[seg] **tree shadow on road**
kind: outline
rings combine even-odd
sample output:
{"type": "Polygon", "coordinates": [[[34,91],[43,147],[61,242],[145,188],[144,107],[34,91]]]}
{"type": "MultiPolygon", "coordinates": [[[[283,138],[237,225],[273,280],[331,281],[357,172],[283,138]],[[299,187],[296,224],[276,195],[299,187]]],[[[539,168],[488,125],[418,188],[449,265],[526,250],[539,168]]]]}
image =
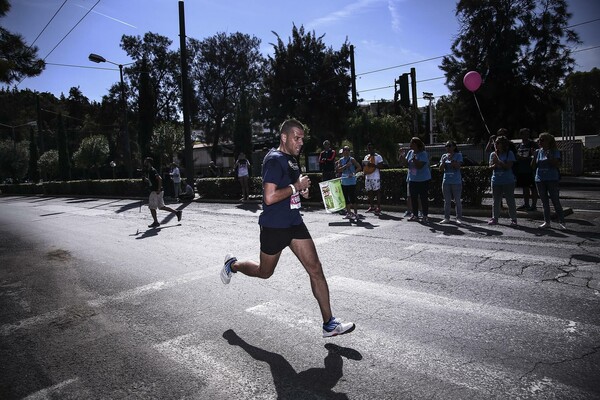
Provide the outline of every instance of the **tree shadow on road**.
{"type": "Polygon", "coordinates": [[[238,346],[256,360],[269,364],[278,400],[305,399],[319,399],[324,397],[328,399],[349,399],[345,393],[337,393],[332,390],[343,376],[343,357],[358,361],[362,360],[362,355],[356,350],[329,343],[324,346],[328,352],[324,359],[325,368],[311,368],[297,373],[289,362],[279,354],[259,348],[248,343],[241,338],[232,330],[228,330],[222,334],[230,345],[238,346]]]}

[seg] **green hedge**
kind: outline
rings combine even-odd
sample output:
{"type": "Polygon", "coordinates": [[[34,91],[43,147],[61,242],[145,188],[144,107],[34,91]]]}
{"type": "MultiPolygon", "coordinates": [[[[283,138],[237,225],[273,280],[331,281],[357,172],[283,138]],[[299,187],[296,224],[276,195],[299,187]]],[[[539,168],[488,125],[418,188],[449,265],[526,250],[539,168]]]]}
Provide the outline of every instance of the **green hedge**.
{"type": "MultiPolygon", "coordinates": [[[[142,197],[148,194],[140,179],[117,179],[115,180],[82,180],[62,182],[47,182],[36,184],[27,183],[23,184],[0,185],[0,193],[7,195],[31,195],[82,196],[142,197]]],[[[462,167],[463,185],[463,204],[473,206],[480,206],[486,192],[490,186],[491,173],[487,167],[462,167]]],[[[213,199],[238,200],[241,196],[241,186],[235,177],[223,177],[219,178],[204,178],[196,180],[196,191],[204,199],[213,199]]],[[[407,169],[387,169],[381,171],[382,186],[381,197],[381,203],[387,205],[404,205],[406,201],[406,179],[407,169]]],[[[432,178],[429,197],[432,205],[443,205],[443,199],[441,187],[442,175],[435,167],[432,171],[432,178]]],[[[311,183],[310,192],[313,200],[320,201],[320,193],[319,184],[322,180],[322,173],[308,173],[311,183]]],[[[262,182],[260,177],[251,177],[250,182],[250,197],[260,198],[262,191],[262,182]]],[[[364,187],[364,177],[359,177],[357,184],[357,196],[360,203],[367,203],[368,199],[364,187]]]]}
{"type": "MultiPolygon", "coordinates": [[[[481,205],[485,194],[490,186],[491,173],[487,167],[474,166],[474,167],[462,167],[463,185],[463,204],[477,206],[481,205]]],[[[235,177],[221,177],[219,178],[206,178],[198,179],[196,183],[196,191],[203,199],[239,199],[241,195],[241,186],[235,177]]],[[[381,171],[382,189],[382,204],[393,205],[406,204],[406,179],[407,169],[387,169],[381,171]]],[[[430,199],[433,205],[442,205],[443,201],[442,188],[441,190],[442,175],[435,167],[432,171],[432,180],[430,184],[430,199]]],[[[310,193],[312,198],[320,199],[319,183],[322,179],[321,173],[308,173],[311,183],[310,193]]],[[[260,196],[262,192],[262,179],[254,176],[250,181],[250,196],[260,196]]],[[[359,177],[357,183],[357,196],[360,203],[366,203],[368,198],[364,188],[364,177],[359,177]]]]}
{"type": "Polygon", "coordinates": [[[114,180],[96,180],[54,181],[39,183],[38,184],[30,183],[11,185],[0,185],[0,193],[7,195],[46,195],[69,196],[73,195],[84,196],[100,196],[133,197],[146,196],[145,187],[140,179],[116,179],[114,180]]]}

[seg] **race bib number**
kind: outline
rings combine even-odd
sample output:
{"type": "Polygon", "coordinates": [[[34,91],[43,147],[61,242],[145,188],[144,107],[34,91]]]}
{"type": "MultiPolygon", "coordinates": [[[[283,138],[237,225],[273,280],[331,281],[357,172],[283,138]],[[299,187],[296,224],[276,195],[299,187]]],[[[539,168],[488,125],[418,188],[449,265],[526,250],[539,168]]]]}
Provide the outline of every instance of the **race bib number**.
{"type": "Polygon", "coordinates": [[[290,209],[297,209],[301,208],[301,204],[300,195],[298,192],[290,197],[290,209]]]}

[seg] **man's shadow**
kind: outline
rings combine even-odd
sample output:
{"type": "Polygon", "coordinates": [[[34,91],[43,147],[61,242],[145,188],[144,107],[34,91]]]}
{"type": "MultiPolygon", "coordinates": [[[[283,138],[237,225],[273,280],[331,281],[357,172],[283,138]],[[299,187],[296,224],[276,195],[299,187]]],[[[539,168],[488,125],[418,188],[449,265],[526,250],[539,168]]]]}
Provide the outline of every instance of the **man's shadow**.
{"type": "Polygon", "coordinates": [[[323,396],[328,399],[349,399],[345,393],[337,393],[332,390],[343,376],[343,357],[357,361],[362,360],[362,355],[356,350],[329,343],[324,346],[328,353],[324,359],[325,368],[311,368],[298,373],[284,357],[279,354],[268,351],[249,344],[241,338],[232,330],[228,330],[222,334],[230,345],[235,345],[240,347],[256,360],[268,363],[272,374],[278,400],[318,398],[323,396]]]}

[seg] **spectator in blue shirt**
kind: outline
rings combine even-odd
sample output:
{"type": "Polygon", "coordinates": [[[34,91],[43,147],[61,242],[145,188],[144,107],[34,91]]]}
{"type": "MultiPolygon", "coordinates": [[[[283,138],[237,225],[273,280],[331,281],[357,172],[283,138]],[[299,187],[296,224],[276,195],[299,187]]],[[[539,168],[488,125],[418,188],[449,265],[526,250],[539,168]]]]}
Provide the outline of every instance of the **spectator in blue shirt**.
{"type": "Polygon", "coordinates": [[[411,196],[412,210],[412,216],[407,220],[414,221],[418,219],[419,198],[421,205],[423,212],[422,222],[428,223],[428,191],[431,178],[431,173],[429,165],[429,156],[425,150],[425,146],[421,139],[417,137],[413,137],[410,142],[410,149],[407,154],[406,158],[408,165],[408,174],[409,188],[411,196]]]}
{"type": "Polygon", "coordinates": [[[509,141],[506,136],[497,136],[495,143],[495,151],[490,154],[489,162],[489,166],[493,171],[491,181],[493,202],[492,213],[492,217],[488,222],[489,225],[496,225],[498,221],[502,199],[504,197],[508,206],[509,216],[511,220],[510,226],[517,227],[517,217],[514,193],[515,185],[515,177],[512,171],[513,164],[516,160],[515,155],[510,149],[509,141]]]}
{"type": "Polygon", "coordinates": [[[564,230],[566,228],[563,209],[559,199],[559,168],[561,161],[561,154],[557,147],[555,139],[550,133],[542,133],[539,137],[539,143],[541,148],[537,150],[532,162],[532,166],[536,171],[535,179],[537,190],[543,206],[544,223],[540,225],[540,228],[550,228],[551,224],[551,218],[549,202],[551,200],[558,217],[559,223],[559,227],[564,230]]]}
{"type": "Polygon", "coordinates": [[[450,139],[445,146],[447,153],[443,154],[440,160],[439,168],[443,175],[442,188],[444,200],[444,219],[439,223],[445,224],[450,222],[451,201],[454,197],[456,208],[456,223],[460,225],[462,216],[462,205],[461,201],[462,187],[462,183],[461,168],[463,161],[462,153],[459,151],[455,142],[450,139]]]}

